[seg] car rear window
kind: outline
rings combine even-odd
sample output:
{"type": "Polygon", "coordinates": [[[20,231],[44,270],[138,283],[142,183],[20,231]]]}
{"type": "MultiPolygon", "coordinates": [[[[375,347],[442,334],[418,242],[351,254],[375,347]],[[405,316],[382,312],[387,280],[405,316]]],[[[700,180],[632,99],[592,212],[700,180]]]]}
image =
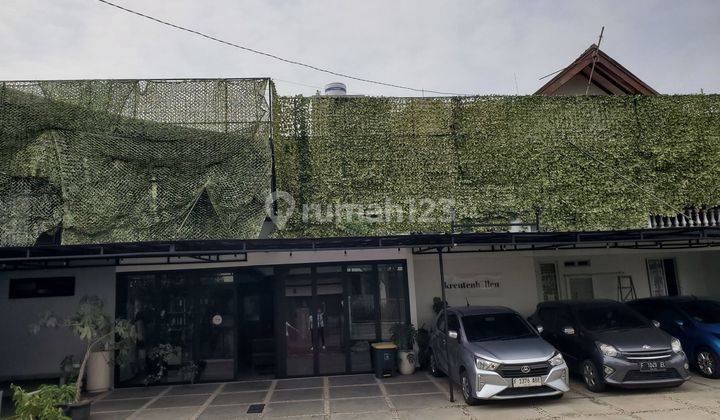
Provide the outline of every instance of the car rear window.
{"type": "Polygon", "coordinates": [[[628,307],[624,305],[608,304],[610,305],[586,305],[575,310],[579,323],[586,329],[592,331],[600,331],[618,329],[623,329],[640,328],[650,326],[644,318],[628,307]]]}
{"type": "Polygon", "coordinates": [[[533,337],[536,336],[535,331],[530,328],[522,318],[515,314],[510,313],[471,315],[461,317],[467,339],[472,342],[477,341],[508,340],[512,339],[533,337]]]}
{"type": "Polygon", "coordinates": [[[688,315],[697,322],[704,323],[720,323],[720,303],[706,300],[682,302],[677,305],[688,315]]]}

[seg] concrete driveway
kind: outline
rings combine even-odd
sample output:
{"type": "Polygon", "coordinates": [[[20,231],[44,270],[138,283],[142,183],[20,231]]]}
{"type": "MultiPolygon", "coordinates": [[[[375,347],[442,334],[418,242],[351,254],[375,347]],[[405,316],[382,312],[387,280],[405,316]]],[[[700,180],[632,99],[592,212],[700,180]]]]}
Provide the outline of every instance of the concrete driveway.
{"type": "Polygon", "coordinates": [[[454,403],[449,403],[446,378],[433,378],[422,371],[413,375],[377,380],[371,375],[358,375],[172,386],[120,389],[98,396],[93,405],[92,419],[226,419],[304,417],[331,419],[466,419],[493,418],[501,420],[563,418],[661,419],[720,418],[720,381],[714,381],[695,376],[679,388],[648,390],[613,390],[600,394],[590,394],[579,381],[572,384],[572,390],[559,400],[531,400],[501,401],[474,407],[467,407],[460,398],[454,403]],[[251,404],[265,404],[261,414],[246,414],[251,404]]]}

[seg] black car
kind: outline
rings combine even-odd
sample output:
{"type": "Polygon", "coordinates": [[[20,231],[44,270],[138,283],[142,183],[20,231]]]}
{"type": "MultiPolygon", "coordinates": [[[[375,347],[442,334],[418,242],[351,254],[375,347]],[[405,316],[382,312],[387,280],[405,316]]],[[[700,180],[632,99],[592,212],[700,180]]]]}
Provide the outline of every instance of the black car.
{"type": "Polygon", "coordinates": [[[627,303],[633,308],[647,317],[659,323],[662,329],[680,340],[688,358],[703,376],[710,378],[720,378],[720,302],[713,299],[690,296],[682,296],[678,297],[660,297],[640,299],[627,303]]]}
{"type": "Polygon", "coordinates": [[[678,386],[689,378],[688,363],[680,341],[656,327],[646,318],[625,304],[610,300],[591,300],[587,301],[566,301],[544,302],[537,305],[537,311],[528,319],[540,330],[543,337],[561,352],[572,373],[582,376],[587,388],[594,392],[600,392],[608,385],[626,387],[678,386]]]}

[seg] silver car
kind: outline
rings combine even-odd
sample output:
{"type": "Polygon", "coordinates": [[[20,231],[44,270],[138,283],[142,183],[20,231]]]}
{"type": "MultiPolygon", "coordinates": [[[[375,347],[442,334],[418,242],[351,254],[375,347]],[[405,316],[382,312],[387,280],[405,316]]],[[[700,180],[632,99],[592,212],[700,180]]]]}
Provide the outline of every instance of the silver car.
{"type": "Polygon", "coordinates": [[[438,315],[431,337],[431,354],[430,367],[432,375],[439,376],[446,374],[461,385],[463,396],[467,404],[473,405],[483,400],[534,397],[561,397],[569,388],[569,375],[568,368],[561,354],[551,345],[540,337],[537,330],[515,311],[504,307],[488,307],[471,306],[462,308],[449,308],[447,314],[448,326],[446,335],[443,311],[438,315]]]}

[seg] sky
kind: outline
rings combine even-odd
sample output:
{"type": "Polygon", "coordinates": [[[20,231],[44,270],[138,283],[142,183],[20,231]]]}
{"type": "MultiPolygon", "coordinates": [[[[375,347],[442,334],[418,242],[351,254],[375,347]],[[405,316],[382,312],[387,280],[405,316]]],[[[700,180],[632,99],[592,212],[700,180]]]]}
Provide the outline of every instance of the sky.
{"type": "MultiPolygon", "coordinates": [[[[346,74],[422,89],[465,94],[533,94],[546,80],[538,79],[569,64],[597,39],[602,26],[606,26],[601,49],[661,93],[720,93],[720,0],[655,1],[501,0],[496,1],[474,0],[334,0],[111,0],[122,6],[238,44],[346,74]]],[[[0,80],[58,79],[272,77],[281,95],[312,94],[329,82],[346,82],[350,94],[420,97],[421,93],[351,80],[291,65],[194,36],[119,10],[93,0],[0,0],[0,80]]]]}

